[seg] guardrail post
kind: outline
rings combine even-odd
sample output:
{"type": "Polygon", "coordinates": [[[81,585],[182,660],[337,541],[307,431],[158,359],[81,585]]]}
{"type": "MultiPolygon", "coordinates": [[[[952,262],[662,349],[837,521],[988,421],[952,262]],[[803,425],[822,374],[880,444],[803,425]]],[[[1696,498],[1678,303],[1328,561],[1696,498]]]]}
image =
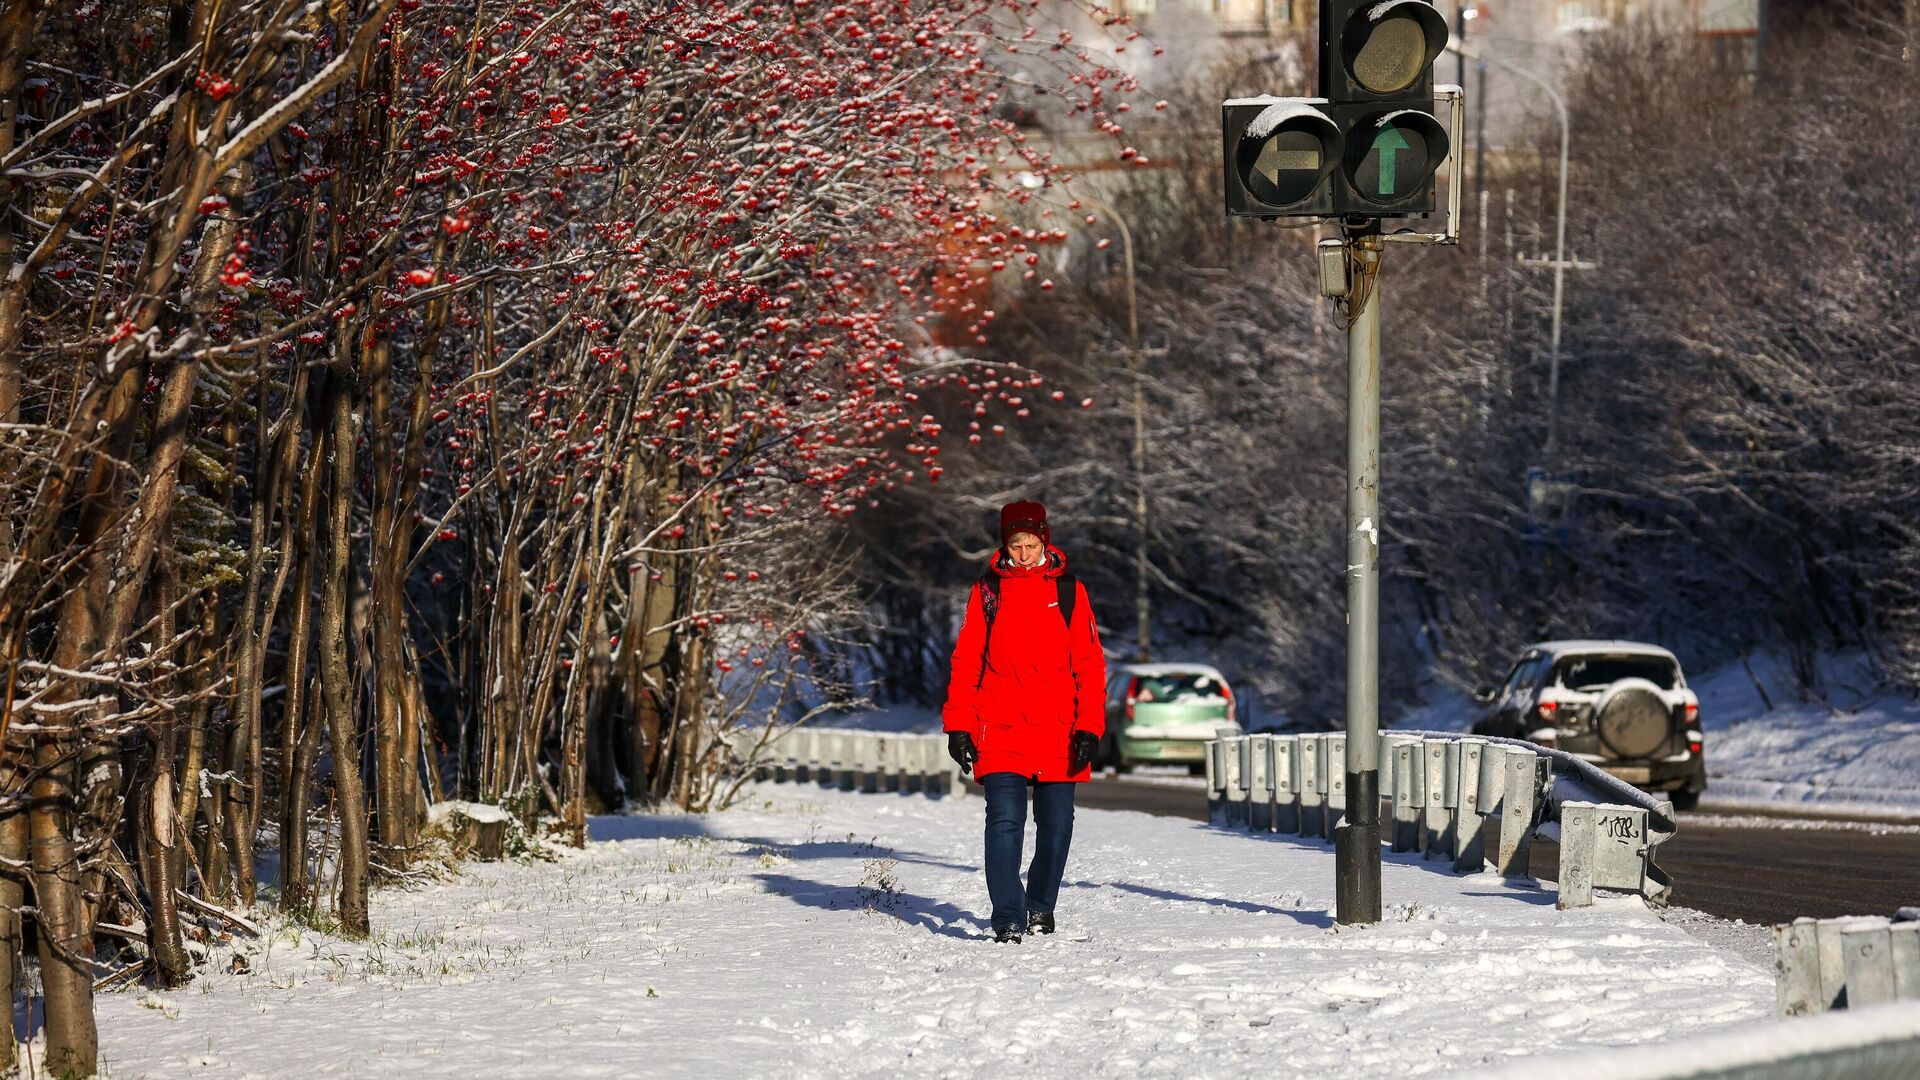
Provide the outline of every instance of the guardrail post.
{"type": "Polygon", "coordinates": [[[1476,738],[1466,738],[1459,747],[1459,829],[1453,845],[1453,871],[1474,874],[1486,870],[1486,816],[1491,810],[1494,793],[1488,772],[1494,746],[1476,738]]]}
{"type": "Polygon", "coordinates": [[[883,749],[883,737],[875,733],[861,732],[854,736],[856,746],[855,757],[855,790],[869,794],[878,793],[883,749]]]}
{"type": "Polygon", "coordinates": [[[1448,805],[1445,792],[1447,781],[1447,743],[1442,740],[1422,740],[1416,748],[1422,759],[1422,773],[1424,780],[1424,810],[1419,846],[1427,858],[1431,858],[1436,848],[1443,847],[1449,822],[1448,805]]]}
{"type": "Polygon", "coordinates": [[[1885,918],[1851,917],[1822,920],[1816,925],[1817,951],[1820,981],[1820,1001],[1823,1009],[1849,1008],[1855,1002],[1848,981],[1847,934],[1855,931],[1886,928],[1888,922],[1885,918]]]}
{"type": "Polygon", "coordinates": [[[1390,747],[1392,766],[1392,823],[1390,845],[1394,852],[1414,851],[1418,845],[1419,813],[1425,800],[1420,769],[1424,762],[1424,755],[1416,756],[1416,746],[1403,739],[1396,738],[1390,747]]]}
{"type": "Polygon", "coordinates": [[[1895,993],[1889,930],[1884,924],[1842,930],[1841,935],[1843,950],[1843,969],[1846,987],[1847,1007],[1851,1009],[1894,1001],[1895,993]]]}
{"type": "Polygon", "coordinates": [[[915,768],[919,777],[922,792],[929,794],[939,794],[939,785],[937,776],[939,761],[944,755],[946,738],[944,734],[931,734],[922,736],[918,744],[915,760],[915,768]]]}
{"type": "Polygon", "coordinates": [[[794,755],[795,759],[793,774],[793,782],[798,783],[813,782],[817,777],[817,760],[819,740],[818,732],[811,729],[794,732],[796,738],[794,755]]]}
{"type": "Polygon", "coordinates": [[[841,734],[841,748],[836,770],[836,786],[840,791],[858,791],[860,784],[860,759],[862,751],[863,733],[848,731],[841,734]]]}
{"type": "Polygon", "coordinates": [[[1508,747],[1504,764],[1503,789],[1501,804],[1501,824],[1495,865],[1505,877],[1527,877],[1530,873],[1531,840],[1536,817],[1540,763],[1545,759],[1531,751],[1508,747]]]}
{"type": "Polygon", "coordinates": [[[1475,874],[1486,869],[1486,820],[1494,808],[1494,785],[1492,781],[1492,764],[1500,758],[1492,744],[1473,738],[1461,741],[1459,752],[1459,839],[1453,848],[1453,871],[1475,874]]]}
{"type": "Polygon", "coordinates": [[[1920,1000],[1920,922],[1905,922],[1894,924],[1890,929],[1890,953],[1892,960],[1896,997],[1903,1000],[1920,1000]]]}
{"type": "Polygon", "coordinates": [[[882,792],[900,792],[900,741],[907,736],[882,731],[879,735],[879,752],[874,759],[874,786],[882,792]]]}
{"type": "Polygon", "coordinates": [[[951,774],[949,770],[950,760],[947,753],[947,736],[943,733],[929,737],[928,744],[922,751],[923,767],[929,789],[935,794],[943,796],[952,794],[951,774]]]}
{"type": "Polygon", "coordinates": [[[1272,768],[1272,736],[1263,734],[1248,737],[1250,759],[1250,800],[1249,827],[1254,831],[1267,832],[1272,830],[1274,802],[1274,786],[1272,768]]]}
{"type": "Polygon", "coordinates": [[[1227,825],[1235,827],[1246,827],[1249,815],[1248,767],[1250,763],[1246,736],[1236,736],[1225,740],[1226,768],[1226,793],[1227,825]]]}
{"type": "Polygon", "coordinates": [[[1299,832],[1298,736],[1275,736],[1271,741],[1272,764],[1271,769],[1275,790],[1273,830],[1277,832],[1295,834],[1299,832]]]}
{"type": "Polygon", "coordinates": [[[837,731],[822,730],[815,732],[816,740],[814,766],[812,772],[812,781],[822,787],[831,787],[835,782],[835,771],[837,767],[840,748],[840,736],[837,731]]]}
{"type": "Polygon", "coordinates": [[[1324,759],[1322,747],[1324,736],[1317,734],[1304,734],[1299,736],[1297,755],[1299,763],[1300,790],[1299,835],[1319,837],[1323,833],[1327,813],[1325,788],[1320,766],[1324,759]]]}
{"type": "Polygon", "coordinates": [[[1382,838],[1390,843],[1392,839],[1393,806],[1396,802],[1396,765],[1393,748],[1405,740],[1405,736],[1382,731],[1377,734],[1378,743],[1375,756],[1378,788],[1381,802],[1377,818],[1383,825],[1382,838]]]}
{"type": "MultiPolygon", "coordinates": [[[[1780,1016],[1814,1015],[1825,1010],[1827,999],[1823,999],[1817,936],[1818,920],[1800,917],[1789,924],[1779,924],[1774,927],[1776,967],[1776,995],[1780,1016]]],[[[1563,806],[1563,861],[1565,830],[1563,806]]]]}
{"type": "Polygon", "coordinates": [[[1325,822],[1324,838],[1331,842],[1340,823],[1345,819],[1347,803],[1347,784],[1345,745],[1347,736],[1343,733],[1332,733],[1321,740],[1322,763],[1321,774],[1326,781],[1328,795],[1325,822]]]}
{"type": "Polygon", "coordinates": [[[1440,794],[1443,817],[1442,833],[1429,848],[1427,855],[1430,859],[1436,856],[1453,859],[1458,845],[1460,744],[1457,740],[1447,740],[1442,743],[1443,761],[1440,772],[1442,779],[1440,794]]]}
{"type": "Polygon", "coordinates": [[[1209,818],[1211,824],[1218,826],[1226,824],[1225,793],[1225,737],[1217,735],[1208,741],[1205,762],[1205,769],[1209,818]]]}
{"type": "Polygon", "coordinates": [[[793,749],[795,743],[793,730],[789,729],[781,732],[770,743],[770,780],[775,783],[785,783],[791,780],[793,749]]]}
{"type": "Polygon", "coordinates": [[[1567,802],[1560,805],[1560,843],[1557,909],[1591,906],[1599,808],[1593,804],[1582,802],[1567,802]]]}
{"type": "Polygon", "coordinates": [[[930,736],[921,751],[921,766],[925,787],[929,794],[945,797],[954,794],[953,777],[955,767],[946,753],[946,738],[943,734],[930,736]]]}

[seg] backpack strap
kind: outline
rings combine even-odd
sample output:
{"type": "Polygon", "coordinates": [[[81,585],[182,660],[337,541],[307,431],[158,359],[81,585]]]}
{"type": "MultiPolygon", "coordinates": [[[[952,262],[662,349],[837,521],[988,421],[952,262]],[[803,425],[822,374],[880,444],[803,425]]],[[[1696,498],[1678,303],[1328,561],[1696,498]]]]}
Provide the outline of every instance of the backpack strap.
{"type": "Polygon", "coordinates": [[[1000,583],[998,575],[989,568],[977,581],[976,586],[979,591],[982,611],[985,622],[985,632],[982,643],[982,657],[976,684],[976,689],[983,683],[992,632],[997,612],[1000,595],[1000,583]]]}

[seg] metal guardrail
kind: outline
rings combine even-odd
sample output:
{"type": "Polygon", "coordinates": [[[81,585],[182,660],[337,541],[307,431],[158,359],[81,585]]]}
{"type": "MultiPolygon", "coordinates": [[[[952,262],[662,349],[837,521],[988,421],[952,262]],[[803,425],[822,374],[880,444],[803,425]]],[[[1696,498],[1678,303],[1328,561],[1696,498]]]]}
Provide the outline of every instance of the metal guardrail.
{"type": "MultiPolygon", "coordinates": [[[[1575,756],[1521,741],[1436,732],[1391,731],[1380,733],[1380,789],[1392,850],[1450,859],[1457,873],[1478,873],[1490,867],[1508,877],[1526,877],[1535,832],[1555,834],[1560,842],[1560,907],[1589,906],[1594,888],[1635,891],[1654,903],[1666,903],[1673,880],[1653,862],[1655,847],[1676,832],[1671,804],[1631,787],[1575,756]]],[[[1345,813],[1345,733],[1243,736],[1230,727],[1210,742],[1206,764],[1210,813],[1216,824],[1329,838],[1345,813]]]]}
{"type": "MultiPolygon", "coordinates": [[[[1779,1014],[1787,1017],[1842,1009],[1857,1009],[1905,999],[1920,1010],[1920,921],[1894,921],[1880,917],[1853,917],[1818,920],[1805,918],[1774,926],[1779,1014]]],[[[1920,1078],[1919,1068],[1912,1075],[1920,1078]]]]}
{"type": "Polygon", "coordinates": [[[728,748],[735,768],[751,769],[756,780],[813,784],[848,791],[877,792],[917,792],[929,795],[964,795],[967,791],[962,772],[948,754],[945,734],[903,734],[852,729],[792,727],[767,737],[762,729],[737,729],[728,735],[728,748]]]}

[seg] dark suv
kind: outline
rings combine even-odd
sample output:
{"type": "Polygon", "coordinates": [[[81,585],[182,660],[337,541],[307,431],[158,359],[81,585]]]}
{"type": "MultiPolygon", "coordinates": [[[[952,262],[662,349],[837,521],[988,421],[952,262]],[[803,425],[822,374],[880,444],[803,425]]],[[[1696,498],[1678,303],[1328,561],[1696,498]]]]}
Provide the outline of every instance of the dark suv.
{"type": "Polygon", "coordinates": [[[1523,739],[1558,748],[1592,762],[1621,779],[1650,791],[1669,792],[1676,809],[1692,809],[1706,787],[1702,732],[1698,719],[1698,698],[1687,686],[1675,655],[1657,646],[1625,641],[1551,641],[1524,648],[1501,687],[1481,687],[1474,699],[1492,708],[1472,726],[1475,734],[1523,739]]]}

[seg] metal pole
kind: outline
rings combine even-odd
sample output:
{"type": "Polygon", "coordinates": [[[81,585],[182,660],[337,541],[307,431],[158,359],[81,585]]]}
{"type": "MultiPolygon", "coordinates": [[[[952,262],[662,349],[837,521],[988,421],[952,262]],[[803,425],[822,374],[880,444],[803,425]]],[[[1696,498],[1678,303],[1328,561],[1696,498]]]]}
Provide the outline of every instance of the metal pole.
{"type": "Polygon", "coordinates": [[[1349,237],[1349,298],[1352,320],[1348,338],[1347,667],[1345,762],[1347,797],[1346,820],[1335,832],[1337,922],[1349,925],[1379,922],[1382,915],[1378,761],[1378,609],[1379,464],[1381,260],[1383,243],[1377,232],[1349,237]]]}
{"type": "Polygon", "coordinates": [[[1549,384],[1550,407],[1548,433],[1544,453],[1551,457],[1557,437],[1557,400],[1564,278],[1566,263],[1564,246],[1566,219],[1570,125],[1565,99],[1549,82],[1530,71],[1508,61],[1482,54],[1478,50],[1451,42],[1448,47],[1463,57],[1471,52],[1477,59],[1494,64],[1539,87],[1553,103],[1561,129],[1553,296],[1551,322],[1549,384]]]}
{"type": "Polygon", "coordinates": [[[1139,344],[1133,246],[1130,231],[1117,214],[1113,214],[1122,231],[1126,279],[1130,344],[1133,372],[1133,410],[1134,432],[1133,459],[1135,486],[1136,568],[1137,660],[1143,663],[1150,661],[1150,606],[1148,590],[1148,523],[1146,449],[1144,414],[1144,358],[1139,344]]]}
{"type": "MultiPolygon", "coordinates": [[[[1134,247],[1130,228],[1124,217],[1108,203],[1088,195],[1076,194],[1075,198],[1091,205],[1111,218],[1120,230],[1123,247],[1131,372],[1133,379],[1133,465],[1135,488],[1134,514],[1137,540],[1135,557],[1137,630],[1137,661],[1150,661],[1150,603],[1148,593],[1148,517],[1144,407],[1144,358],[1139,339],[1134,247]]],[[[1031,189],[1043,186],[1038,180],[1020,182],[1031,189]]],[[[1277,53],[1261,59],[1278,58],[1277,53]]]]}
{"type": "MultiPolygon", "coordinates": [[[[1468,6],[1465,0],[1456,0],[1456,10],[1454,35],[1457,40],[1464,41],[1466,33],[1467,11],[1468,6]]],[[[1465,89],[1465,53],[1456,52],[1456,84],[1465,89]]]]}
{"type": "Polygon", "coordinates": [[[1565,243],[1568,169],[1569,122],[1565,104],[1559,93],[1542,83],[1548,90],[1558,112],[1561,126],[1559,177],[1550,350],[1550,403],[1549,426],[1544,456],[1550,461],[1554,452],[1557,435],[1559,370],[1564,277],[1566,266],[1565,243]]]}
{"type": "Polygon", "coordinates": [[[1485,148],[1484,131],[1487,106],[1487,67],[1484,60],[1477,60],[1476,64],[1477,84],[1477,103],[1475,111],[1475,155],[1474,172],[1476,196],[1484,201],[1486,191],[1485,178],[1485,148]]]}

